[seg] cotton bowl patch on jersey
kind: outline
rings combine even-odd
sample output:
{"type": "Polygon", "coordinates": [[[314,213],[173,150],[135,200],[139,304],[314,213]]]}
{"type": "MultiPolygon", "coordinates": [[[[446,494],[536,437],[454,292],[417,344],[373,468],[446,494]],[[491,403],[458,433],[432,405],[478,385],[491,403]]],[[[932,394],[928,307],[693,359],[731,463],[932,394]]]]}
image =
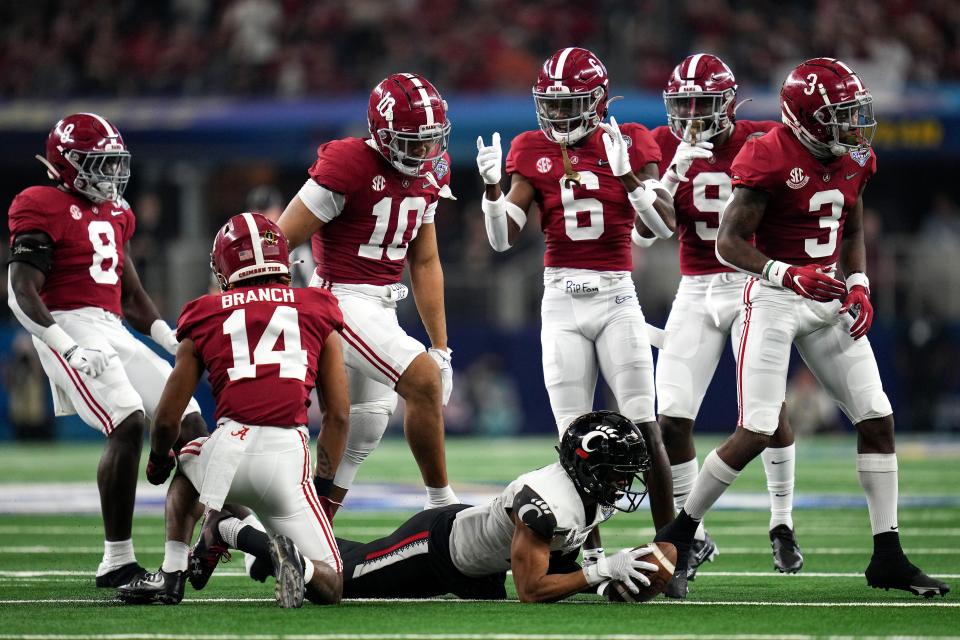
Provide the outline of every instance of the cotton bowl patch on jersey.
{"type": "Polygon", "coordinates": [[[437,159],[433,163],[433,172],[437,180],[439,180],[446,176],[449,171],[449,162],[444,158],[442,157],[437,159]]]}
{"type": "Polygon", "coordinates": [[[859,166],[864,167],[869,159],[870,158],[871,150],[870,148],[865,148],[861,149],[855,149],[849,153],[850,156],[859,166]]]}

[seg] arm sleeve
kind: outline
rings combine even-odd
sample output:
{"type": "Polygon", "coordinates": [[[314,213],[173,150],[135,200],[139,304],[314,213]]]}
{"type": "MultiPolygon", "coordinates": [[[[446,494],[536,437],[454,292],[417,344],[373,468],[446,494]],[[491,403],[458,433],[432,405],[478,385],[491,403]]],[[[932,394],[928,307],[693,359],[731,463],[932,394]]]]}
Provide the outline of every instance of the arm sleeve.
{"type": "Polygon", "coordinates": [[[307,208],[319,219],[326,223],[339,216],[345,206],[345,196],[340,193],[334,192],[319,184],[313,179],[308,179],[298,192],[298,196],[307,208]]]}
{"type": "Polygon", "coordinates": [[[774,190],[776,179],[776,169],[777,163],[773,162],[771,155],[764,142],[765,138],[761,137],[747,140],[735,158],[731,166],[731,175],[733,187],[741,186],[770,192],[774,190]]]}
{"type": "Polygon", "coordinates": [[[662,160],[662,153],[652,134],[642,125],[631,123],[625,134],[630,136],[632,142],[629,148],[629,154],[632,168],[636,171],[642,169],[647,163],[655,163],[659,165],[662,160]]]}
{"type": "Polygon", "coordinates": [[[435,201],[428,205],[424,213],[422,220],[422,224],[433,224],[435,220],[435,217],[439,201],[435,201]]]}
{"type": "Polygon", "coordinates": [[[525,484],[515,496],[512,509],[518,519],[539,536],[547,540],[551,539],[557,526],[557,520],[552,510],[544,499],[531,488],[525,484]]]}

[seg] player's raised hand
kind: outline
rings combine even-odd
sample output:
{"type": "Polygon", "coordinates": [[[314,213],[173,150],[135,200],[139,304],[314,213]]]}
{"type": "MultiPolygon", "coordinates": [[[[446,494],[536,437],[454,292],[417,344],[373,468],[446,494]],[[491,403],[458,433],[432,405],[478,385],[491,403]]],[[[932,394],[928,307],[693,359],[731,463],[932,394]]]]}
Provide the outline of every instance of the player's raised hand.
{"type": "Polygon", "coordinates": [[[678,146],[674,156],[670,164],[665,177],[671,178],[677,182],[687,182],[686,174],[693,162],[697,159],[708,159],[713,156],[712,148],[713,144],[707,141],[701,141],[692,145],[683,140],[678,146]]]}
{"type": "Polygon", "coordinates": [[[72,368],[81,372],[90,377],[95,378],[102,374],[109,364],[109,355],[100,350],[76,345],[63,354],[63,357],[72,368]]]}
{"type": "Polygon", "coordinates": [[[632,171],[629,159],[628,148],[621,131],[614,117],[611,117],[609,123],[600,122],[600,126],[603,130],[602,139],[610,167],[613,174],[617,177],[621,177],[632,171]]]}
{"type": "Polygon", "coordinates": [[[499,184],[502,177],[501,167],[502,163],[502,153],[500,133],[493,132],[490,146],[485,146],[481,135],[477,137],[477,163],[479,172],[485,184],[490,185],[499,184]]]}
{"type": "Polygon", "coordinates": [[[847,313],[856,307],[857,313],[856,318],[850,329],[850,335],[856,340],[864,336],[869,330],[872,324],[874,312],[867,288],[861,285],[854,285],[849,291],[843,301],[843,306],[839,309],[839,313],[847,313]]]}
{"type": "Polygon", "coordinates": [[[820,302],[828,302],[843,298],[846,294],[846,289],[843,283],[824,272],[824,266],[813,264],[800,266],[788,266],[782,276],[782,286],[790,289],[803,297],[820,302]]]}

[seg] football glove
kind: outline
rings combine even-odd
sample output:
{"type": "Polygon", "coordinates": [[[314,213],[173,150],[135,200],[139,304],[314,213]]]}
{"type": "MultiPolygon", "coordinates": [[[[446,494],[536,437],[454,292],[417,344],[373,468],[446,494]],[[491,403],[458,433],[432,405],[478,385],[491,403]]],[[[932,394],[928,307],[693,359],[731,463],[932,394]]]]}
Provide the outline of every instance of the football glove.
{"type": "Polygon", "coordinates": [[[150,334],[155,343],[172,355],[176,355],[178,344],[176,333],[164,320],[158,318],[152,324],[150,330],[150,334]]]}
{"type": "Polygon", "coordinates": [[[161,485],[166,481],[176,465],[176,458],[173,450],[168,450],[166,455],[157,453],[151,450],[146,468],[146,475],[149,482],[154,485],[161,485]]]}
{"type": "Polygon", "coordinates": [[[713,156],[712,150],[713,144],[704,140],[692,145],[683,140],[678,146],[674,156],[664,176],[663,182],[673,195],[679,183],[688,181],[686,174],[694,161],[698,159],[707,159],[713,156]]]}
{"type": "Polygon", "coordinates": [[[846,295],[846,289],[843,283],[825,273],[823,265],[813,264],[800,266],[792,265],[777,261],[771,260],[765,265],[761,275],[765,279],[781,287],[791,289],[800,296],[820,302],[828,302],[842,298],[846,295]]]}
{"type": "Polygon", "coordinates": [[[855,306],[857,309],[857,315],[850,329],[850,335],[856,340],[864,336],[869,330],[872,324],[874,312],[869,295],[869,290],[863,285],[858,284],[851,287],[843,302],[843,306],[839,309],[839,313],[849,313],[855,306]]]}
{"type": "Polygon", "coordinates": [[[477,163],[479,172],[485,184],[490,185],[500,184],[502,174],[501,170],[502,158],[502,152],[500,134],[497,132],[493,132],[491,140],[491,145],[486,147],[483,143],[482,136],[478,136],[477,141],[477,163]]]}
{"type": "Polygon", "coordinates": [[[633,582],[637,582],[648,587],[651,581],[641,571],[657,572],[657,565],[639,560],[643,557],[652,553],[652,547],[648,546],[635,549],[624,549],[617,553],[610,556],[600,556],[595,563],[584,566],[582,570],[589,585],[594,586],[607,580],[611,580],[623,583],[632,593],[638,593],[639,589],[633,582]]]}
{"type": "Polygon", "coordinates": [[[451,363],[452,357],[452,350],[449,349],[443,350],[435,348],[429,348],[428,353],[436,362],[440,370],[442,390],[442,405],[446,406],[452,393],[453,385],[453,372],[451,363]]]}
{"type": "Polygon", "coordinates": [[[102,374],[109,364],[109,356],[101,350],[75,345],[63,353],[63,357],[72,368],[79,371],[92,378],[95,378],[102,374]]]}
{"type": "Polygon", "coordinates": [[[622,133],[614,117],[611,117],[609,123],[600,122],[600,126],[603,130],[602,139],[611,171],[618,178],[624,176],[632,171],[629,157],[628,148],[622,133]]]}

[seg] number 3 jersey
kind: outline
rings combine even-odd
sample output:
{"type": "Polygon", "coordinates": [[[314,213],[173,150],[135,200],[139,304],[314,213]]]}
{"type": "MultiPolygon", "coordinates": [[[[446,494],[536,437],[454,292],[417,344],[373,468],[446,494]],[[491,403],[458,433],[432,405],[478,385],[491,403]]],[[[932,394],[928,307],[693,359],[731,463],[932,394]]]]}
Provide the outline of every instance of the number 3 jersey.
{"type": "MultiPolygon", "coordinates": [[[[738,120],[730,138],[722,145],[714,145],[712,158],[694,160],[686,174],[687,181],[679,184],[673,199],[677,222],[677,236],[680,243],[680,270],[682,275],[702,275],[733,271],[720,263],[715,254],[715,246],[721,213],[731,193],[731,164],[747,140],[761,135],[778,125],[772,121],[758,121],[738,120]]],[[[664,175],[669,167],[680,142],[667,126],[660,126],[653,130],[652,134],[662,153],[660,164],[660,176],[664,175]]]]}
{"type": "Polygon", "coordinates": [[[866,184],[876,171],[876,157],[872,149],[857,150],[837,158],[827,165],[818,161],[785,125],[778,124],[767,135],[747,141],[730,167],[733,187],[745,187],[766,192],[769,197],[764,215],[755,234],[757,249],[771,258],[798,265],[815,264],[831,265],[837,262],[846,216],[855,205],[866,184]]]}
{"type": "Polygon", "coordinates": [[[318,158],[308,171],[310,178],[298,194],[303,202],[326,225],[312,238],[312,246],[319,276],[332,283],[385,285],[399,282],[403,272],[407,249],[423,224],[432,224],[440,196],[449,196],[450,160],[446,153],[430,167],[433,179],[402,175],[365,139],[347,138],[326,143],[318,148],[318,158]]]}
{"type": "Polygon", "coordinates": [[[342,328],[342,317],[336,299],[329,291],[318,288],[295,288],[278,284],[274,285],[236,287],[222,293],[203,296],[185,304],[178,323],[177,334],[179,340],[192,339],[197,354],[208,372],[216,403],[216,420],[226,417],[241,423],[260,426],[290,426],[306,424],[310,393],[316,382],[320,352],[329,334],[342,328]]]}
{"type": "MultiPolygon", "coordinates": [[[[540,130],[524,132],[513,139],[506,160],[506,173],[518,173],[528,180],[535,188],[535,200],[541,212],[541,228],[545,236],[546,250],[544,257],[544,266],[611,271],[632,271],[632,253],[630,237],[636,214],[619,179],[611,171],[601,136],[603,131],[598,128],[579,143],[567,149],[572,169],[580,174],[580,185],[565,184],[565,174],[560,145],[546,138],[540,130]]],[[[660,163],[660,151],[647,129],[640,124],[624,123],[620,127],[628,146],[628,152],[632,170],[638,173],[647,163],[660,163]]]]}
{"type": "Polygon", "coordinates": [[[121,279],[124,261],[124,247],[135,231],[135,216],[125,201],[96,204],[85,198],[51,186],[34,186],[23,191],[15,197],[9,211],[9,226],[12,242],[18,235],[31,232],[41,232],[49,236],[53,244],[53,265],[40,291],[41,299],[50,311],[59,311],[90,307],[98,307],[121,317],[121,279]]]}

